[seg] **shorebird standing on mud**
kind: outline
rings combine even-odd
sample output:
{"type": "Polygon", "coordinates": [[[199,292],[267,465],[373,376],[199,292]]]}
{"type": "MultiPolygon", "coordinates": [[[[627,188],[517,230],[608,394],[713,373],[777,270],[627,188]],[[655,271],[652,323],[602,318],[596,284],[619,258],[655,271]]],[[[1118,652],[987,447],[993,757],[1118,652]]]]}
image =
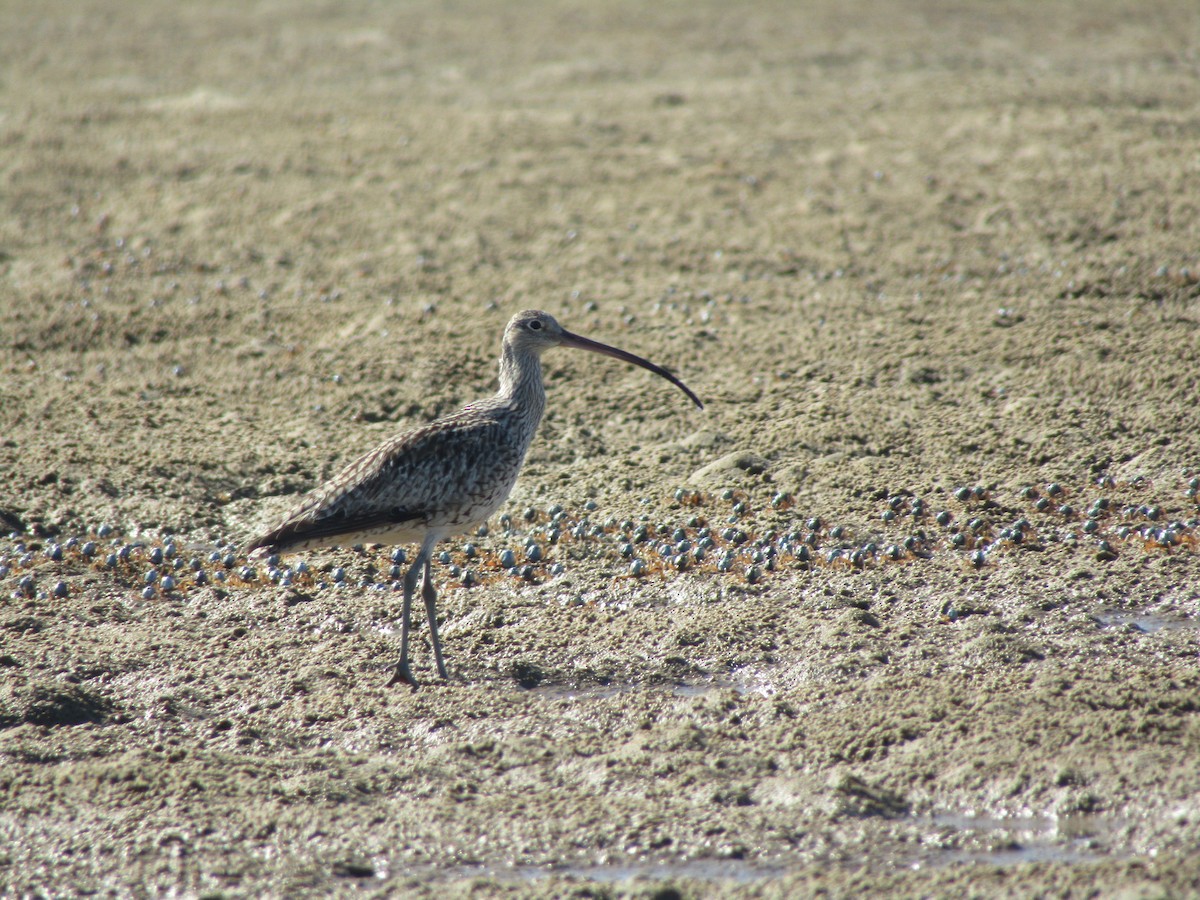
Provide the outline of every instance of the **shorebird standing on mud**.
{"type": "Polygon", "coordinates": [[[545,398],[540,361],[542,353],[554,347],[571,347],[607,355],[648,369],[679,387],[700,409],[704,405],[684,383],[664,369],[634,354],[573,334],[544,311],[528,310],[515,314],[505,329],[499,363],[499,392],[418,429],[397,435],[348,465],[331,480],[310,493],[280,524],[251,541],[247,549],[278,553],[340,545],[420,543],[420,549],[404,577],[400,657],[389,684],[418,685],[409,668],[408,648],[411,602],[423,572],[422,589],[437,670],[443,680],[448,679],[437,630],[436,593],[431,577],[431,552],[440,540],[482,525],[508,498],[544,411],[545,398]]]}

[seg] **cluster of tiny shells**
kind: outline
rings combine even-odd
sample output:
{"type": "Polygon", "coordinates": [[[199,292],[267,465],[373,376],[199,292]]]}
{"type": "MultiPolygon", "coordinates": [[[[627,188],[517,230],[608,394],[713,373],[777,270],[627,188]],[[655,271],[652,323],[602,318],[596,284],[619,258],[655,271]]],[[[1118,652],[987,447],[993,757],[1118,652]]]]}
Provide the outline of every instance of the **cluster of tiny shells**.
{"type": "MultiPolygon", "coordinates": [[[[499,517],[496,530],[481,529],[472,539],[450,545],[435,556],[442,583],[465,588],[508,578],[537,583],[562,574],[573,564],[597,565],[616,577],[642,579],[694,572],[756,585],[778,572],[827,567],[853,571],[949,556],[970,568],[984,568],[1013,553],[1043,550],[1055,543],[1091,553],[1100,562],[1110,562],[1129,552],[1170,554],[1196,551],[1200,524],[1200,478],[1187,479],[1177,501],[1145,502],[1150,482],[1119,483],[1104,477],[1084,490],[1070,490],[1056,483],[1022,488],[1005,504],[996,500],[997,489],[965,485],[939,497],[937,504],[907,491],[878,492],[878,532],[866,533],[801,514],[789,494],[775,493],[756,501],[750,493],[731,489],[716,494],[680,488],[664,516],[605,517],[592,499],[572,511],[557,505],[499,517]]],[[[233,589],[271,584],[305,590],[346,589],[399,590],[409,559],[404,547],[357,553],[349,563],[335,553],[249,559],[231,543],[198,550],[170,537],[155,543],[123,540],[111,525],[101,525],[92,534],[51,540],[13,533],[0,547],[0,583],[14,597],[66,597],[103,575],[148,599],[183,596],[198,588],[233,589]]]]}

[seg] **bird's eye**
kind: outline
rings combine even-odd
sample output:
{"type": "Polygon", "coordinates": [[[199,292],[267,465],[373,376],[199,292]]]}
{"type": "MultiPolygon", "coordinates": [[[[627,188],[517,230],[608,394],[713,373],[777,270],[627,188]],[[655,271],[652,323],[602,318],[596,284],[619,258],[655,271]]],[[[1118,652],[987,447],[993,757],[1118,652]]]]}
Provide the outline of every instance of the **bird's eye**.
{"type": "Polygon", "coordinates": [[[535,319],[531,321],[528,325],[528,329],[535,331],[541,330],[543,326],[540,320],[535,319]]]}

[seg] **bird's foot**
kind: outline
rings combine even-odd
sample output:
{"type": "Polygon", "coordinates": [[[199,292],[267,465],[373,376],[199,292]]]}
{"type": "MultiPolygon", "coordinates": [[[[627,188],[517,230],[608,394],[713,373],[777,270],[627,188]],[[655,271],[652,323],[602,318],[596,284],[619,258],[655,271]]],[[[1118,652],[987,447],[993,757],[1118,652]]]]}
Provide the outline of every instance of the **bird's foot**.
{"type": "Polygon", "coordinates": [[[398,684],[404,684],[410,686],[414,692],[418,690],[419,684],[413,676],[406,660],[401,660],[394,668],[391,679],[387,683],[386,687],[392,687],[398,684]]]}

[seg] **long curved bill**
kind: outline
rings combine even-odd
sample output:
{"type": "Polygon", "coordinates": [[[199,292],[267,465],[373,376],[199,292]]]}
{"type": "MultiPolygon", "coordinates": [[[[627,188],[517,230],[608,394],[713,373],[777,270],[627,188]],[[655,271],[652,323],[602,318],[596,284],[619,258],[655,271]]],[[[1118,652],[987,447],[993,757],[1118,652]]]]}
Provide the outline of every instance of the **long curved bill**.
{"type": "Polygon", "coordinates": [[[563,330],[561,337],[562,345],[589,351],[608,356],[636,365],[652,372],[669,381],[680,389],[694,402],[697,407],[703,409],[703,402],[679,379],[665,369],[634,354],[563,330]]]}

